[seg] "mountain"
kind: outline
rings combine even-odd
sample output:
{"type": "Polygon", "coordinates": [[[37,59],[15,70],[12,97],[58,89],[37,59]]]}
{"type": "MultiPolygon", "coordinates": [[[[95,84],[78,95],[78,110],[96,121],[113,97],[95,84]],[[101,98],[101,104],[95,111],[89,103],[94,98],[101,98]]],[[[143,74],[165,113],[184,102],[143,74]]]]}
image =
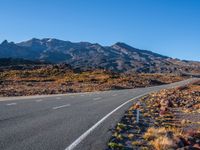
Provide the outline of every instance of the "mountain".
{"type": "Polygon", "coordinates": [[[54,63],[56,64],[61,63],[66,63],[70,65],[75,68],[81,68],[82,70],[86,70],[99,68],[119,72],[140,72],[151,73],[158,72],[156,73],[187,72],[199,72],[200,68],[200,62],[184,61],[177,59],[173,59],[169,57],[158,54],[151,51],[145,50],[141,50],[130,46],[124,43],[118,42],[111,46],[103,46],[97,43],[82,42],[74,43],[69,41],[65,41],[61,40],[48,38],[40,39],[33,38],[33,39],[19,43],[9,42],[5,40],[0,45],[0,58],[21,58],[30,60],[35,61],[40,61],[54,63]]]}

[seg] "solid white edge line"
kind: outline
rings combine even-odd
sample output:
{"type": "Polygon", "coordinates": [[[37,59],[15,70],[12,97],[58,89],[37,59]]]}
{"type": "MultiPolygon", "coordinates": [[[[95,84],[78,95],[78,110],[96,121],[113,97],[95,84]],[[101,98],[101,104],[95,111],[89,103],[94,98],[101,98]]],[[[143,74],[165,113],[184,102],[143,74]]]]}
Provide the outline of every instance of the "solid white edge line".
{"type": "Polygon", "coordinates": [[[105,116],[90,128],[85,132],[78,138],[65,149],[66,150],[72,150],[82,141],[96,128],[111,115],[119,109],[128,103],[143,96],[148,94],[149,92],[142,94],[131,99],[125,102],[116,108],[105,116]]]}
{"type": "Polygon", "coordinates": [[[66,104],[66,105],[57,106],[52,108],[53,109],[57,109],[65,107],[67,107],[72,106],[70,104],[66,104]]]}

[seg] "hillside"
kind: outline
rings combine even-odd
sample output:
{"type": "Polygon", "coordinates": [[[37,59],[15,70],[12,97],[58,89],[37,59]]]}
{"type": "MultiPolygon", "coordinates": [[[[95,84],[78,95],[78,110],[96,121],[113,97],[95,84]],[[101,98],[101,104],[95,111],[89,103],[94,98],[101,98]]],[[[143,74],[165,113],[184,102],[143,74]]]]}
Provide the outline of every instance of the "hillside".
{"type": "Polygon", "coordinates": [[[200,62],[184,61],[175,59],[165,56],[146,50],[141,50],[130,46],[124,43],[119,42],[111,46],[103,46],[99,44],[86,42],[73,43],[69,41],[64,41],[56,39],[45,38],[43,39],[33,39],[19,43],[18,43],[9,42],[5,40],[0,45],[0,58],[21,58],[34,61],[39,61],[48,62],[56,64],[61,63],[66,63],[70,65],[74,68],[80,68],[83,70],[104,69],[116,72],[127,72],[150,73],[180,73],[184,72],[195,73],[200,73],[200,62]]]}
{"type": "Polygon", "coordinates": [[[0,58],[0,71],[2,72],[8,70],[18,70],[33,69],[37,69],[43,66],[46,66],[50,64],[50,63],[43,62],[39,61],[28,60],[20,58],[0,58]]]}

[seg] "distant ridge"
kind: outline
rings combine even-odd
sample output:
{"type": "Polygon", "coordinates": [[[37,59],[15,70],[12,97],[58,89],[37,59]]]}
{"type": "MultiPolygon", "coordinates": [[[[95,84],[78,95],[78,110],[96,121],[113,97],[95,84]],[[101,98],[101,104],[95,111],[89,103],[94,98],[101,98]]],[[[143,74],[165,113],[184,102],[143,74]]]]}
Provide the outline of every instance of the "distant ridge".
{"type": "Polygon", "coordinates": [[[49,62],[54,64],[65,63],[69,64],[74,68],[81,68],[82,70],[95,69],[104,69],[113,71],[118,72],[133,72],[156,73],[169,73],[192,72],[199,72],[200,68],[200,63],[193,61],[184,61],[177,59],[169,58],[171,57],[161,55],[148,50],[141,50],[121,42],[118,42],[111,46],[103,46],[97,43],[81,42],[74,43],[72,42],[49,38],[39,39],[33,38],[33,39],[19,43],[9,42],[7,40],[3,41],[0,45],[0,58],[17,58],[24,59],[32,61],[36,61],[49,62]]]}
{"type": "Polygon", "coordinates": [[[11,66],[24,65],[35,65],[48,64],[43,62],[37,61],[33,61],[20,58],[0,58],[0,67],[5,66],[9,66],[13,65],[11,66]]]}

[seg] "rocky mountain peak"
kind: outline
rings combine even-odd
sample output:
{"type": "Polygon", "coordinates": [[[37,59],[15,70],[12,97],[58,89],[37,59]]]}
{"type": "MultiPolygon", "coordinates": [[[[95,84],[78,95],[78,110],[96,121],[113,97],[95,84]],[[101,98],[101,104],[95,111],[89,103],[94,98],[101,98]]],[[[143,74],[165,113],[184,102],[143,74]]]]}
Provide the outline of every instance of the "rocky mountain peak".
{"type": "Polygon", "coordinates": [[[9,41],[5,40],[0,44],[3,45],[7,45],[9,43],[7,42],[9,41]]]}

